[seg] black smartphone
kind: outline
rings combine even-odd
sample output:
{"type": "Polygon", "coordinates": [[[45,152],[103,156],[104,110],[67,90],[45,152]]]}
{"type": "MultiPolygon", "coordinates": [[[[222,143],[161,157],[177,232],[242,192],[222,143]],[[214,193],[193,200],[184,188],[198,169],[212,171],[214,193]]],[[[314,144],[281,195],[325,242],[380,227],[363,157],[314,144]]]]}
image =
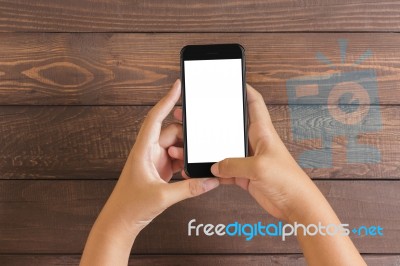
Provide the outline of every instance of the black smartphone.
{"type": "Polygon", "coordinates": [[[191,177],[212,177],[211,168],[212,164],[229,157],[247,157],[247,111],[244,48],[238,44],[217,44],[215,45],[187,45],[181,51],[181,71],[183,115],[184,149],[184,169],[186,174],[191,177]]]}

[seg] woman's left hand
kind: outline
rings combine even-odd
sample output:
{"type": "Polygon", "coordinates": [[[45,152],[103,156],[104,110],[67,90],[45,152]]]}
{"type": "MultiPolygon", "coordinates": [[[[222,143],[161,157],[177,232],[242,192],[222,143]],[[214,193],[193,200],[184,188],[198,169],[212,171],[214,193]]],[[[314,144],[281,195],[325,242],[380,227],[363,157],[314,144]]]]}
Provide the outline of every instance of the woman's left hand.
{"type": "Polygon", "coordinates": [[[182,143],[182,125],[179,123],[173,123],[161,129],[162,123],[174,107],[179,98],[181,90],[181,82],[177,80],[170,91],[150,110],[139,132],[136,142],[131,151],[127,161],[110,200],[115,201],[114,212],[118,212],[125,221],[126,225],[133,230],[141,229],[168,207],[182,200],[200,195],[218,186],[219,182],[217,178],[198,178],[169,183],[173,174],[181,171],[183,167],[183,161],[175,158],[183,152],[181,147],[182,143]]]}
{"type": "Polygon", "coordinates": [[[178,79],[170,91],[150,110],[144,121],[118,181],[111,195],[104,206],[91,231],[81,260],[81,265],[126,265],[132,245],[138,233],[158,215],[170,206],[182,200],[200,195],[218,186],[220,181],[216,178],[198,178],[169,183],[173,174],[182,170],[183,164],[182,157],[183,149],[180,147],[182,143],[182,125],[178,123],[173,123],[162,129],[162,123],[173,108],[180,96],[181,84],[178,79]]]}
{"type": "Polygon", "coordinates": [[[198,178],[169,183],[173,174],[181,171],[183,167],[183,160],[176,159],[178,153],[182,153],[182,125],[178,122],[170,124],[162,129],[162,123],[173,108],[180,97],[181,83],[177,80],[170,91],[150,110],[145,119],[116,186],[105,207],[117,217],[132,234],[136,234],[158,215],[170,206],[182,200],[202,194],[218,186],[220,182],[215,178],[198,178]]]}

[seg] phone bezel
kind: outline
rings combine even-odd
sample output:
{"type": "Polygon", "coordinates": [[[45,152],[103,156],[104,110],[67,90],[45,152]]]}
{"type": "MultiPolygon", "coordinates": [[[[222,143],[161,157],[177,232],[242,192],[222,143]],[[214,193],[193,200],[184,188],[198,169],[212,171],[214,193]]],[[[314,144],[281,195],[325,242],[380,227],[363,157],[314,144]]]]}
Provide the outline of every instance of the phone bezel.
{"type": "Polygon", "coordinates": [[[190,177],[214,177],[210,169],[215,162],[193,163],[188,163],[187,152],[186,123],[185,92],[184,61],[191,60],[205,60],[228,59],[241,59],[242,65],[242,82],[243,100],[244,134],[245,156],[248,157],[248,141],[247,128],[248,124],[247,119],[247,106],[245,70],[245,49],[239,44],[214,44],[210,45],[188,45],[182,48],[180,57],[181,69],[182,94],[183,116],[183,127],[184,161],[184,172],[190,177]]]}

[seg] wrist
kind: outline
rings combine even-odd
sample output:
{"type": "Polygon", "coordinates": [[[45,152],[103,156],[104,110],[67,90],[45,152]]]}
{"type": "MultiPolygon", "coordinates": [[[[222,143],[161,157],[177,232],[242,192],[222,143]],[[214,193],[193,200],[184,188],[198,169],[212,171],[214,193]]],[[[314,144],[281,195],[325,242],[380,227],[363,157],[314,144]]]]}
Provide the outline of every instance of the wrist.
{"type": "MultiPolygon", "coordinates": [[[[114,196],[114,192],[108,200],[97,218],[90,232],[81,261],[81,265],[126,265],[128,262],[130,253],[134,242],[141,229],[145,227],[144,223],[136,222],[139,221],[129,214],[136,211],[128,211],[126,206],[121,203],[125,200],[114,196]],[[119,263],[115,263],[117,259],[119,263]]],[[[128,207],[135,209],[134,207],[130,206],[128,207]]]]}
{"type": "Polygon", "coordinates": [[[121,236],[129,237],[134,239],[140,232],[151,220],[146,217],[143,213],[146,208],[141,203],[142,200],[138,199],[134,199],[128,194],[133,193],[129,189],[132,185],[126,183],[126,179],[120,178],[117,183],[114,189],[100,213],[96,221],[99,225],[101,227],[108,232],[109,231],[121,236]]]}
{"type": "Polygon", "coordinates": [[[296,196],[292,198],[290,206],[287,213],[287,219],[290,224],[295,222],[305,224],[310,224],[312,223],[317,224],[320,222],[324,224],[327,223],[339,223],[339,220],[336,215],[332,208],[324,196],[312,180],[308,179],[308,182],[303,182],[303,186],[296,186],[297,191],[296,196]]]}
{"type": "Polygon", "coordinates": [[[117,220],[109,219],[104,214],[104,208],[102,212],[98,217],[90,232],[82,257],[80,265],[106,265],[127,264],[128,262],[133,243],[138,233],[126,232],[117,220]]]}
{"type": "Polygon", "coordinates": [[[136,231],[124,224],[123,219],[114,216],[106,215],[102,210],[102,212],[97,219],[94,225],[92,230],[97,237],[99,241],[107,241],[122,248],[132,248],[133,243],[140,231],[138,228],[136,231]]]}

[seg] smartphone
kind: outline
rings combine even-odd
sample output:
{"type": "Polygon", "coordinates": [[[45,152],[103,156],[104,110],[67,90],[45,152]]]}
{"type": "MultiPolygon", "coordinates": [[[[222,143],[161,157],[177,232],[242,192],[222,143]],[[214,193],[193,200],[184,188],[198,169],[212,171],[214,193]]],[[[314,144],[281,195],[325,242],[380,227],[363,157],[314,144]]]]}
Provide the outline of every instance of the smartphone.
{"type": "Polygon", "coordinates": [[[244,48],[238,44],[217,44],[215,45],[187,45],[181,51],[181,72],[183,115],[184,172],[190,177],[212,177],[211,168],[212,164],[229,157],[247,157],[247,111],[245,69],[245,57],[244,48]]]}

